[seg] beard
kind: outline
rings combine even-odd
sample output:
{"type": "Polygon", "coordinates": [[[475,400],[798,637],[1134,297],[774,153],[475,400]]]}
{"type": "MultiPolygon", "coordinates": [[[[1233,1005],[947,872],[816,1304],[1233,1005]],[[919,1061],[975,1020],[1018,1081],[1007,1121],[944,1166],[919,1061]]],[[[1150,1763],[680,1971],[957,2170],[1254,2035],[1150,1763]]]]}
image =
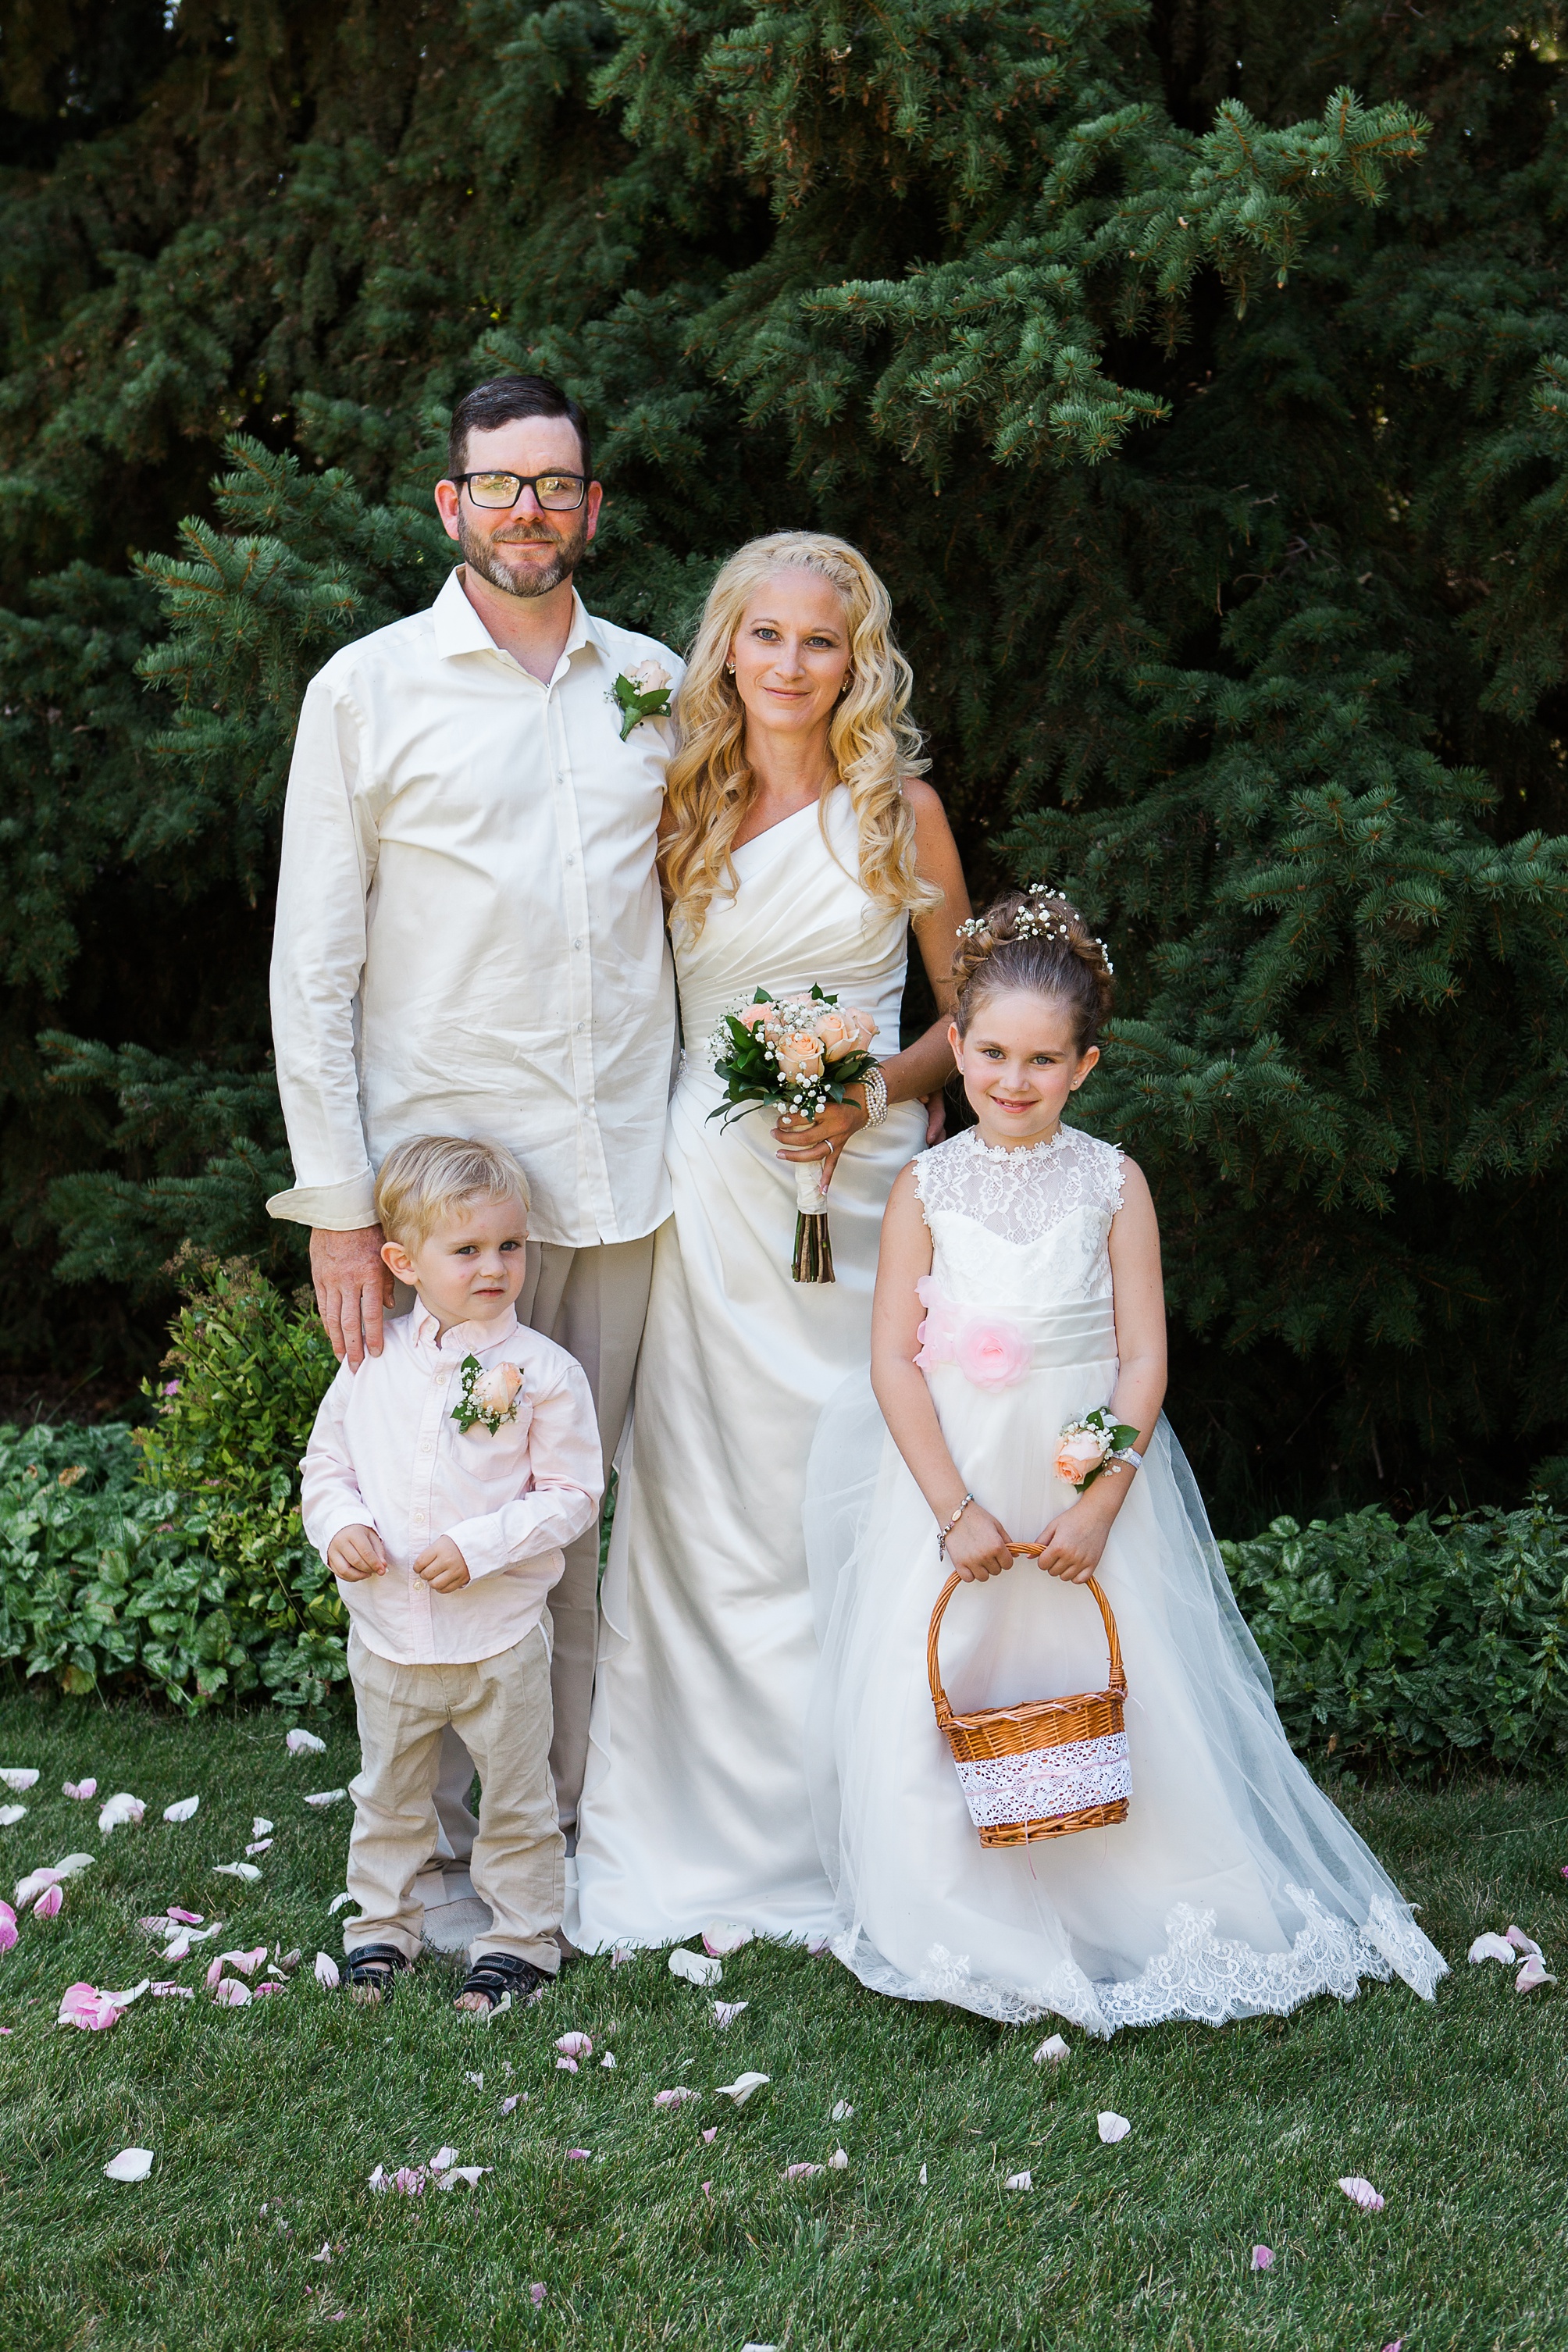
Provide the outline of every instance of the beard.
{"type": "Polygon", "coordinates": [[[587,551],[587,508],[584,500],[577,528],[570,537],[563,538],[542,523],[530,528],[513,527],[505,541],[481,535],[472,528],[466,513],[459,517],[459,543],[466,564],[500,591],[523,599],[542,596],[570,580],[587,551]],[[512,571],[504,561],[508,545],[548,546],[555,551],[552,561],[512,571]]]}

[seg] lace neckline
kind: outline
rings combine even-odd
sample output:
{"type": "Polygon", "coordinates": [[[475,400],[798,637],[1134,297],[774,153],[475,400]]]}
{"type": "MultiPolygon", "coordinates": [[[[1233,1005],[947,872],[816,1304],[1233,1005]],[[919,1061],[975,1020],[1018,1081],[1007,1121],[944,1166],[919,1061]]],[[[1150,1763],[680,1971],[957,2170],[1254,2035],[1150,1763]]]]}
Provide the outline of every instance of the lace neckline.
{"type": "Polygon", "coordinates": [[[967,1130],[972,1153],[994,1165],[1029,1164],[1040,1162],[1059,1149],[1073,1131],[1063,1122],[1059,1122],[1054,1134],[1032,1146],[992,1146],[985,1143],[977,1128],[967,1130]]]}

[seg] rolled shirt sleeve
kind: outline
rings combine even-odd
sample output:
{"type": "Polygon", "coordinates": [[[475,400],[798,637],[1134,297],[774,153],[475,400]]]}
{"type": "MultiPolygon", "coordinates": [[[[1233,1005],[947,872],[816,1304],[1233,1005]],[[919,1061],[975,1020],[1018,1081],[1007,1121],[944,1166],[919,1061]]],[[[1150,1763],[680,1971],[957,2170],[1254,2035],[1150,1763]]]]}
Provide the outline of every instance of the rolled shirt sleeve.
{"type": "Polygon", "coordinates": [[[375,871],[376,835],[358,784],[365,731],[361,713],[328,667],[307,688],[288,785],[270,982],[277,1078],[298,1181],[267,1202],[271,1216],[328,1229],[349,1230],[374,1223],[374,1177],[361,1116],[355,1013],[367,946],[366,900],[375,871]]]}
{"type": "Polygon", "coordinates": [[[325,1558],[331,1542],[346,1528],[358,1525],[375,1526],[372,1512],[366,1502],[350,1456],[344,1422],[353,1379],[352,1368],[345,1362],[342,1364],[319,1409],[302,1463],[301,1517],[308,1541],[325,1558]]]}

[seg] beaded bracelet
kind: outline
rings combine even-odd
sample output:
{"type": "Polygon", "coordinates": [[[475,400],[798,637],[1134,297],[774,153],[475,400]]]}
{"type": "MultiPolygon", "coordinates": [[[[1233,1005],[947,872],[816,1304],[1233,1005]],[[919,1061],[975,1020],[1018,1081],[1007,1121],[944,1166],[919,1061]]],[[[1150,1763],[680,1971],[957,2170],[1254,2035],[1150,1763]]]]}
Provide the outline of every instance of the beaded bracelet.
{"type": "Polygon", "coordinates": [[[945,1546],[947,1538],[965,1509],[974,1499],[973,1493],[967,1491],[962,1501],[949,1519],[939,1531],[939,1558],[945,1558],[945,1546]]]}
{"type": "Polygon", "coordinates": [[[868,1127],[876,1128],[886,1120],[889,1111],[889,1100],[887,1084],[879,1066],[874,1066],[866,1075],[861,1082],[865,1089],[867,1121],[868,1127]]]}

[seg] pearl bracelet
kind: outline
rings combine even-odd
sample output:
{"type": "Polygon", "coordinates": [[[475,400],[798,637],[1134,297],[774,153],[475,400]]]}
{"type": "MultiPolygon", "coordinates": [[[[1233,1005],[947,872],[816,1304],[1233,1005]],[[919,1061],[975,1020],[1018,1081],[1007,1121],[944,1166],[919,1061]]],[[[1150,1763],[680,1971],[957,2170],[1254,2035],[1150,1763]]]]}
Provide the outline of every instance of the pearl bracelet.
{"type": "Polygon", "coordinates": [[[887,1085],[879,1066],[873,1066],[861,1081],[865,1089],[868,1127],[876,1128],[885,1121],[889,1111],[889,1100],[887,1085]]]}

